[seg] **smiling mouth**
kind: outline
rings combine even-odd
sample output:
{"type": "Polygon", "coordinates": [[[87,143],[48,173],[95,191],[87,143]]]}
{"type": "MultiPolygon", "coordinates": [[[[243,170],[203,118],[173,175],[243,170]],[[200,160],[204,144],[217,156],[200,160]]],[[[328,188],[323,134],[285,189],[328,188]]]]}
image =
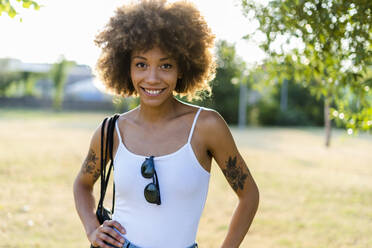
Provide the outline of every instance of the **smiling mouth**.
{"type": "Polygon", "coordinates": [[[161,94],[165,89],[166,88],[162,89],[148,89],[141,87],[141,88],[146,94],[147,95],[152,96],[156,96],[161,94]]]}

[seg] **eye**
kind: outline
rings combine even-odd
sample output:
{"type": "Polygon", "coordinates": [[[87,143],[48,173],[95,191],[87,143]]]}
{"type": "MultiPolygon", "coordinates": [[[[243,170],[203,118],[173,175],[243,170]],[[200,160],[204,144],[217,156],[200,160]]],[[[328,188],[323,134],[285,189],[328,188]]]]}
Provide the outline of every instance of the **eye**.
{"type": "Polygon", "coordinates": [[[164,64],[160,67],[163,69],[171,69],[172,67],[172,65],[167,63],[165,64],[164,64]]]}
{"type": "Polygon", "coordinates": [[[136,67],[139,68],[145,68],[147,65],[146,64],[142,62],[138,62],[137,64],[136,62],[136,67]]]}

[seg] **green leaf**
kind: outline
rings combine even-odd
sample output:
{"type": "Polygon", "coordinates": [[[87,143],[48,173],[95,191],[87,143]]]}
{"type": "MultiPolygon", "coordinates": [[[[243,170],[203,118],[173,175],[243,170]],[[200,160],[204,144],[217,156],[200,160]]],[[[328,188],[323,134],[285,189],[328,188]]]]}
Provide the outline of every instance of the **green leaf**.
{"type": "Polygon", "coordinates": [[[13,7],[12,6],[8,12],[8,15],[12,18],[14,18],[17,14],[17,13],[13,7]]]}
{"type": "Polygon", "coordinates": [[[24,1],[22,5],[24,8],[29,8],[31,6],[32,2],[24,1]]]}
{"type": "Polygon", "coordinates": [[[35,10],[39,10],[40,9],[40,5],[38,3],[34,2],[32,2],[33,6],[35,10]]]}

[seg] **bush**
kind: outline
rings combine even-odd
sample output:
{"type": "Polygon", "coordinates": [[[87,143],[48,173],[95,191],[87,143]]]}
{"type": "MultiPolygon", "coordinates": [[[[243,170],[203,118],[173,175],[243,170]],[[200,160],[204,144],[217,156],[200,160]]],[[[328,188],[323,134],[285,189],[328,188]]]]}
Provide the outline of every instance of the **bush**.
{"type": "Polygon", "coordinates": [[[302,87],[300,84],[288,81],[288,106],[286,110],[280,110],[280,89],[281,85],[274,85],[272,89],[268,91],[266,95],[262,97],[255,107],[259,109],[258,120],[261,125],[297,126],[304,126],[313,125],[318,126],[323,125],[324,119],[323,100],[312,96],[307,88],[302,87]]]}

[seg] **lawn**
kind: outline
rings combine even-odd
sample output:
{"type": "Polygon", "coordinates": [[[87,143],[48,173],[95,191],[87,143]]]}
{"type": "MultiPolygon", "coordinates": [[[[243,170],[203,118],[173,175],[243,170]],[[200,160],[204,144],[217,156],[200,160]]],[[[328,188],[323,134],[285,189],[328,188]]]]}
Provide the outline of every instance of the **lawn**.
{"type": "MultiPolygon", "coordinates": [[[[301,248],[363,248],[372,247],[372,136],[364,134],[357,137],[347,136],[343,130],[333,130],[332,147],[325,149],[324,144],[323,130],[319,128],[249,128],[242,130],[232,128],[233,135],[243,156],[259,186],[260,192],[260,206],[251,228],[240,247],[247,248],[301,248]]],[[[107,113],[91,113],[35,111],[0,109],[0,232],[1,248],[41,247],[64,248],[89,247],[83,228],[75,211],[72,193],[72,183],[86,154],[91,134],[107,113]]],[[[218,248],[225,237],[232,213],[237,203],[237,198],[227,183],[217,165],[213,163],[208,198],[199,227],[197,241],[200,248],[218,248]]]]}

